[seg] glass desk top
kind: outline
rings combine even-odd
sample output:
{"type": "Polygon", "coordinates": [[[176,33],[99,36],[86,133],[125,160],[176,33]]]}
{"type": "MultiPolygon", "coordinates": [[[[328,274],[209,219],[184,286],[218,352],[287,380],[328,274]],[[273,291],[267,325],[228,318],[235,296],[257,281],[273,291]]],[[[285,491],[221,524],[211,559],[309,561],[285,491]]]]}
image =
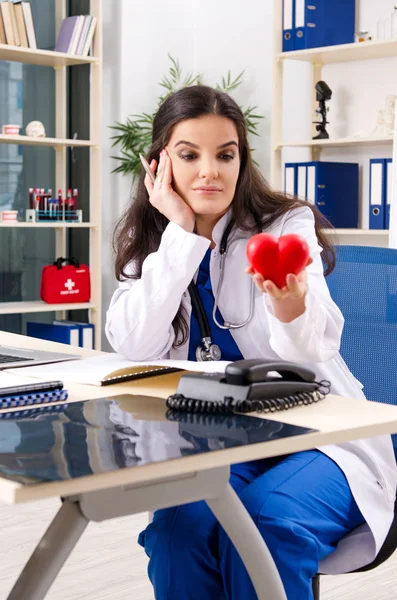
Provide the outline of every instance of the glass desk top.
{"type": "MultiPolygon", "coordinates": [[[[225,415],[200,415],[184,413],[165,413],[161,416],[145,418],[132,412],[134,396],[123,395],[109,399],[105,398],[44,408],[22,409],[17,413],[0,413],[0,475],[21,483],[52,482],[107,472],[196,455],[309,433],[315,430],[280,422],[237,414],[225,415]]],[[[165,400],[157,399],[163,405],[165,400]]]]}

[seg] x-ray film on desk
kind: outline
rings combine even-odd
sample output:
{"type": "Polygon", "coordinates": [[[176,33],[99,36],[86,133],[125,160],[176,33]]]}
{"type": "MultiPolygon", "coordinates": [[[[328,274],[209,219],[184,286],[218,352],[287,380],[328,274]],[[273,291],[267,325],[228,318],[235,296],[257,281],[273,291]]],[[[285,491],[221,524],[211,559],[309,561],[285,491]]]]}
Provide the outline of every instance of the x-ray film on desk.
{"type": "MultiPolygon", "coordinates": [[[[181,413],[170,413],[162,419],[152,416],[147,419],[139,417],[128,409],[137,397],[124,395],[110,399],[105,398],[68,404],[53,410],[22,411],[18,413],[4,413],[0,415],[0,475],[21,483],[32,483],[60,481],[176,459],[186,456],[196,455],[309,433],[313,430],[280,422],[237,414],[219,415],[200,415],[181,413]]],[[[160,404],[165,400],[157,399],[160,404]]]]}

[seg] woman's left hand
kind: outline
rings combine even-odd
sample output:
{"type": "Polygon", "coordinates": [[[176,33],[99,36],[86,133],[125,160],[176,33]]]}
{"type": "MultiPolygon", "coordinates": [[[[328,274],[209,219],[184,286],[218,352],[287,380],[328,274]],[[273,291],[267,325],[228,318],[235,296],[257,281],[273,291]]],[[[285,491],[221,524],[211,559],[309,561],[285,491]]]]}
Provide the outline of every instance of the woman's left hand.
{"type": "MultiPolygon", "coordinates": [[[[253,271],[249,266],[246,271],[252,278],[258,290],[269,295],[272,301],[275,315],[281,322],[289,322],[301,315],[305,309],[304,299],[307,291],[307,273],[305,269],[297,275],[292,274],[288,274],[286,278],[286,285],[280,289],[270,280],[265,280],[262,275],[253,271]]],[[[309,266],[313,261],[309,258],[306,266],[309,266]]]]}

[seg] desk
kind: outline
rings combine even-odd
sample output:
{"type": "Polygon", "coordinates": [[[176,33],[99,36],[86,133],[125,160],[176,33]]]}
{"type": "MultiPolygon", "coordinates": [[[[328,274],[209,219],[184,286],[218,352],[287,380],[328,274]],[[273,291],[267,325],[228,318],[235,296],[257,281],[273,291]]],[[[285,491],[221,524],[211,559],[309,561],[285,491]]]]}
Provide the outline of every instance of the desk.
{"type": "MultiPolygon", "coordinates": [[[[197,500],[205,499],[237,548],[249,572],[259,599],[283,600],[285,595],[271,556],[248,514],[228,484],[230,464],[305,450],[320,446],[389,433],[397,432],[397,407],[383,405],[330,395],[319,404],[295,408],[290,411],[265,417],[319,430],[305,435],[219,451],[208,455],[190,456],[164,463],[147,465],[138,469],[126,469],[59,482],[41,483],[26,486],[0,478],[0,502],[17,503],[59,496],[64,499],[62,506],[25,568],[9,596],[9,600],[42,600],[90,520],[97,521],[197,500]],[[249,545],[243,542],[249,537],[249,545]]],[[[140,395],[130,405],[131,412],[155,419],[164,418],[164,405],[147,396],[166,397],[175,390],[180,374],[172,374],[103,387],[67,384],[71,402],[127,394],[140,395]]],[[[75,348],[0,332],[0,344],[73,352],[75,348]]],[[[83,350],[81,354],[94,354],[83,350]]]]}

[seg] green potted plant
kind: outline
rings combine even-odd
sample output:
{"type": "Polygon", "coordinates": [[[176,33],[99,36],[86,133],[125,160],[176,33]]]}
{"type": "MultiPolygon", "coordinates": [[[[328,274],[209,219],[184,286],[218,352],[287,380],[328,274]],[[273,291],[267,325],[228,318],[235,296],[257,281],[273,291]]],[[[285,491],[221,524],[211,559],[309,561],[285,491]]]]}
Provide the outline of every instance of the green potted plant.
{"type": "MultiPolygon", "coordinates": [[[[156,112],[152,113],[144,113],[128,117],[125,123],[118,122],[110,128],[118,132],[110,138],[114,141],[112,147],[119,146],[120,155],[111,157],[119,163],[112,172],[127,175],[131,175],[134,180],[141,171],[141,166],[139,154],[145,155],[151,144],[153,120],[156,112]]],[[[157,107],[171,94],[184,87],[203,84],[203,78],[201,74],[195,75],[189,73],[184,77],[178,61],[168,54],[171,64],[168,76],[164,76],[160,83],[164,91],[157,100],[157,107]]],[[[265,118],[261,115],[255,113],[257,106],[250,106],[246,108],[241,107],[245,116],[248,130],[250,134],[257,136],[257,128],[259,120],[265,118]]],[[[215,87],[219,90],[231,94],[242,82],[243,70],[234,80],[229,70],[227,77],[222,77],[222,82],[215,87]]]]}

